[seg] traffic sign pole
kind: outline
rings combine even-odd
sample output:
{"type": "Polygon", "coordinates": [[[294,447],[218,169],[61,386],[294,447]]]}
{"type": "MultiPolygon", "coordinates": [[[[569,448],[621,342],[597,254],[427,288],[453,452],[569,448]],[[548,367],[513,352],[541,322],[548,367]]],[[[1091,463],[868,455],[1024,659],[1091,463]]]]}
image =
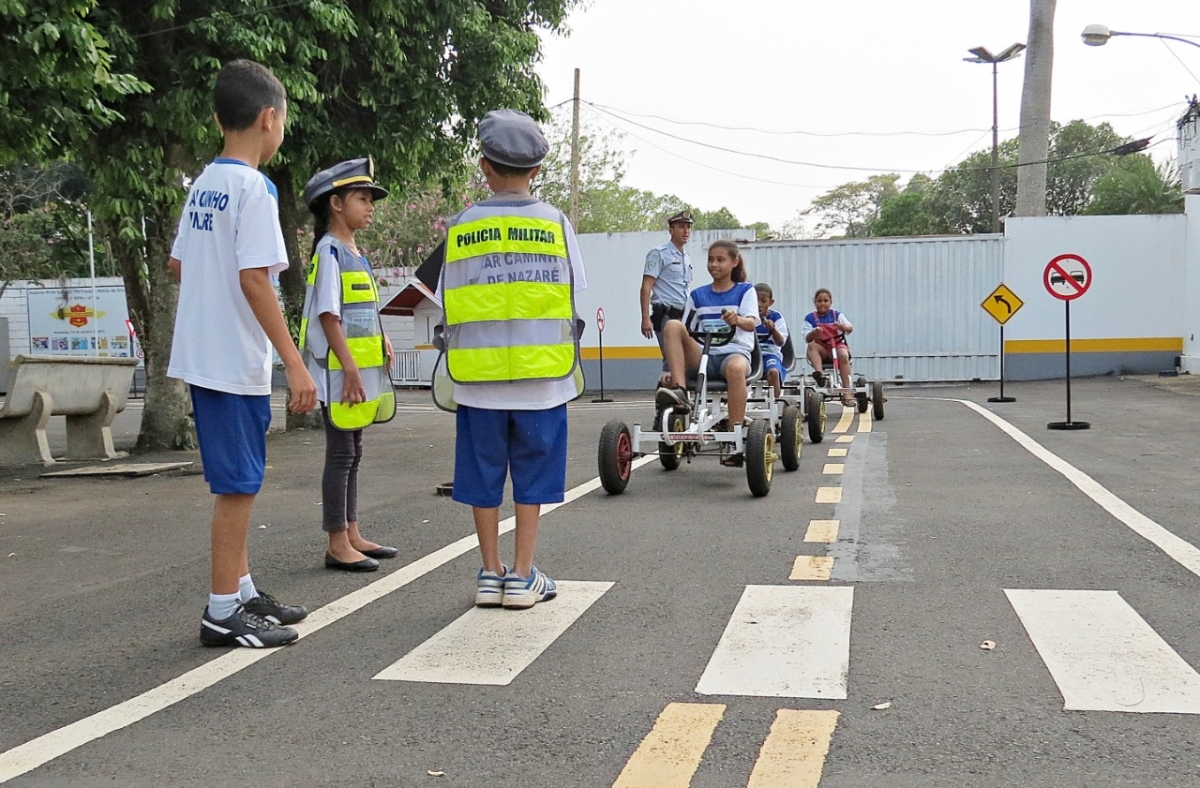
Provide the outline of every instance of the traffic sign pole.
{"type": "Polygon", "coordinates": [[[1017,401],[1015,397],[1005,396],[1004,392],[1005,384],[1005,354],[1004,323],[999,326],[1000,340],[1000,395],[996,397],[989,397],[987,401],[991,403],[1009,403],[1017,401]]]}
{"type": "Polygon", "coordinates": [[[1043,274],[1043,283],[1050,295],[1065,302],[1065,358],[1066,380],[1066,421],[1048,423],[1047,428],[1055,430],[1085,430],[1090,428],[1090,422],[1073,421],[1071,411],[1071,347],[1070,302],[1085,294],[1092,284],[1093,274],[1089,263],[1082,257],[1076,254],[1061,254],[1052,259],[1047,265],[1043,274]]]}
{"type": "Polygon", "coordinates": [[[599,358],[600,380],[600,398],[592,400],[593,403],[606,403],[614,401],[610,398],[605,398],[604,373],[603,335],[605,327],[605,322],[604,313],[602,308],[598,308],[596,318],[599,340],[599,358]]]}

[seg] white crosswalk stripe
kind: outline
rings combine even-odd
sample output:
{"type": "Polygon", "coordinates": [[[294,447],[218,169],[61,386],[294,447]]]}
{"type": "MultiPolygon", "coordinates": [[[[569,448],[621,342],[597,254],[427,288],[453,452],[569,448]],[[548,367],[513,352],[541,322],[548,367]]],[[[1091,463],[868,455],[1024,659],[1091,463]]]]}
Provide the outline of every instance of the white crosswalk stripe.
{"type": "Polygon", "coordinates": [[[1052,590],[1008,590],[1004,591],[1063,696],[1065,710],[1115,711],[1119,712],[1200,714],[1200,677],[1116,591],[1052,590]]]}
{"type": "Polygon", "coordinates": [[[613,586],[612,582],[558,581],[559,595],[553,600],[519,611],[496,608],[473,608],[392,665],[373,677],[380,680],[489,685],[508,685],[613,586]],[[503,647],[481,649],[479,644],[504,643],[503,647]]]}

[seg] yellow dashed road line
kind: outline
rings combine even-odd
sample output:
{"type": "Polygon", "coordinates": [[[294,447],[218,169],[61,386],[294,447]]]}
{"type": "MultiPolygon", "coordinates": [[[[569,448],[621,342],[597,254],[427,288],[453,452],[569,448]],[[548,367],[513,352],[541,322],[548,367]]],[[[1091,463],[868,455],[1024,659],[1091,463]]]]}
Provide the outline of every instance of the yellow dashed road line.
{"type": "Polygon", "coordinates": [[[815,519],[810,521],[804,540],[806,542],[810,542],[831,543],[837,541],[837,537],[840,524],[840,521],[836,519],[815,519]]]}
{"type": "Polygon", "coordinates": [[[828,475],[838,475],[844,473],[844,463],[827,463],[824,464],[822,473],[828,475]]]}
{"type": "Polygon", "coordinates": [[[835,558],[825,556],[813,556],[801,555],[796,558],[791,572],[789,576],[789,580],[829,581],[835,558]]]}
{"type": "Polygon", "coordinates": [[[844,435],[837,438],[836,441],[838,443],[851,443],[854,439],[854,435],[844,435]]]}
{"type": "Polygon", "coordinates": [[[847,456],[848,452],[848,448],[831,448],[828,452],[828,457],[843,457],[847,456]]]}
{"type": "Polygon", "coordinates": [[[818,487],[815,502],[818,503],[840,503],[842,498],[842,487],[821,486],[823,487],[818,487]]]}
{"type": "Polygon", "coordinates": [[[688,788],[714,732],[726,709],[725,704],[670,703],[659,716],[654,726],[631,757],[612,788],[688,788]]]}
{"type": "Polygon", "coordinates": [[[839,712],[831,710],[809,711],[782,709],[777,711],[777,716],[763,745],[746,788],[818,788],[839,712]]]}

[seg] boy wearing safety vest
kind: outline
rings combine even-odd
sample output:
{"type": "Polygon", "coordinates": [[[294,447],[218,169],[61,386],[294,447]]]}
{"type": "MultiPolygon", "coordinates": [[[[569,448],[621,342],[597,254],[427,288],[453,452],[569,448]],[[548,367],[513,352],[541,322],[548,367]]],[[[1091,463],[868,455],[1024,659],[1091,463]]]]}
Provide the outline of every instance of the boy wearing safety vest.
{"type": "Polygon", "coordinates": [[[438,291],[444,308],[440,366],[453,384],[453,405],[458,413],[453,499],[472,506],[483,563],[477,575],[475,605],[486,607],[527,608],[557,596],[556,583],[533,564],[541,505],[564,501],[567,451],[567,403],[582,392],[578,344],[581,325],[574,311],[574,292],[587,286],[575,234],[564,213],[530,196],[530,185],[550,147],[536,123],[525,113],[504,109],[489,112],[479,125],[481,167],[493,195],[453,217],[447,232],[445,260],[438,291]],[[507,474],[511,473],[516,514],[515,557],[510,567],[501,562],[498,545],[499,513],[507,474]]]}
{"type": "Polygon", "coordinates": [[[323,528],[329,539],[323,564],[330,569],[355,572],[378,571],[380,559],[394,558],[399,550],[363,538],[358,521],[358,471],[363,455],[363,429],[371,424],[389,421],[395,415],[395,397],[388,369],[394,352],[380,321],[378,291],[371,267],[356,245],[356,233],[370,226],[376,201],[386,198],[389,192],[374,183],[374,162],[370,157],[344,161],[313,176],[304,187],[303,199],[314,216],[314,240],[299,341],[309,370],[316,383],[325,427],[326,453],[322,484],[323,528]]]}

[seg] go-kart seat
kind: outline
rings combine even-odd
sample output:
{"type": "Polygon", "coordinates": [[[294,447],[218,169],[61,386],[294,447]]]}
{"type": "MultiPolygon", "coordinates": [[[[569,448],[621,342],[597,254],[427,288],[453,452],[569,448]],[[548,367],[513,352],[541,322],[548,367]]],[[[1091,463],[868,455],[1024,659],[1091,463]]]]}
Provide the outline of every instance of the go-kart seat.
{"type": "Polygon", "coordinates": [[[790,332],[782,348],[782,362],[785,374],[793,371],[796,363],[796,356],[790,332]]]}
{"type": "MultiPolygon", "coordinates": [[[[750,363],[750,370],[747,376],[747,383],[751,384],[761,379],[763,372],[763,360],[759,345],[756,341],[753,345],[750,363]]],[[[727,381],[721,380],[709,379],[707,387],[709,392],[727,392],[727,381]]],[[[698,383],[698,370],[689,370],[687,374],[689,387],[694,389],[698,383]]]]}

